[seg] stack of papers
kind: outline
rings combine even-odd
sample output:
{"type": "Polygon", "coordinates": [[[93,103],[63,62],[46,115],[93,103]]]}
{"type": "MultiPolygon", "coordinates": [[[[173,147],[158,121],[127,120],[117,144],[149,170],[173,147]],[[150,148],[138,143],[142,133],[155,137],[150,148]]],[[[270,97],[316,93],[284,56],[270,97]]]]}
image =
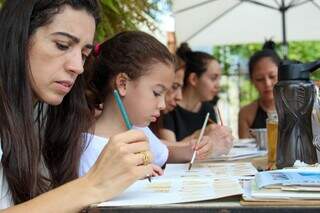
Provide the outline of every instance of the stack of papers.
{"type": "Polygon", "coordinates": [[[254,180],[251,186],[251,192],[243,195],[244,200],[282,200],[286,199],[309,200],[320,199],[320,169],[283,169],[281,170],[276,170],[264,172],[257,173],[254,180]]]}
{"type": "Polygon", "coordinates": [[[119,196],[109,201],[98,204],[98,206],[118,206],[141,205],[154,205],[178,203],[199,201],[215,199],[230,196],[242,194],[242,189],[237,178],[248,175],[253,175],[257,173],[254,167],[249,163],[218,164],[220,165],[212,164],[195,164],[189,172],[188,169],[188,164],[168,164],[166,168],[164,176],[152,178],[152,182],[150,183],[146,180],[140,180],[131,186],[119,196]]]}
{"type": "Polygon", "coordinates": [[[287,186],[292,186],[315,187],[319,187],[319,192],[320,190],[320,170],[316,170],[296,169],[284,169],[280,170],[276,170],[265,172],[261,172],[257,174],[255,178],[257,186],[260,188],[264,187],[273,188],[280,188],[284,186],[289,187],[287,186]]]}

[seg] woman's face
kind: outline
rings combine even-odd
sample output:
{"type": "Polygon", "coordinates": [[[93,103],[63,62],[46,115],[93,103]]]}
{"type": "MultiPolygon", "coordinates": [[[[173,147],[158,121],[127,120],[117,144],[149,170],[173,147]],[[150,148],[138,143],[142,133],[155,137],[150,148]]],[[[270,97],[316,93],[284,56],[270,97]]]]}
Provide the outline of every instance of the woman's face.
{"type": "Polygon", "coordinates": [[[129,81],[126,87],[126,93],[123,98],[123,102],[127,110],[130,119],[135,126],[142,127],[148,126],[151,122],[155,122],[160,115],[160,111],[165,109],[165,97],[166,93],[171,86],[175,75],[174,70],[174,66],[170,66],[166,64],[160,63],[156,63],[142,76],[135,80],[129,81]]]}
{"type": "Polygon", "coordinates": [[[165,97],[166,108],[164,109],[165,113],[172,111],[177,105],[178,102],[182,100],[182,91],[184,76],[184,74],[185,72],[183,67],[175,72],[175,75],[174,80],[172,85],[168,91],[165,97]]]}
{"type": "Polygon", "coordinates": [[[84,10],[75,10],[68,6],[65,6],[60,13],[54,16],[52,22],[49,24],[38,28],[30,40],[29,47],[30,80],[35,99],[45,102],[51,105],[57,105],[61,103],[64,97],[71,89],[76,80],[77,76],[83,72],[83,67],[85,59],[91,53],[95,29],[95,21],[93,17],[84,10]]]}
{"type": "Polygon", "coordinates": [[[276,83],[277,83],[278,79],[277,80],[278,72],[278,68],[276,64],[268,57],[266,57],[261,59],[254,65],[252,74],[251,78],[253,83],[257,89],[259,93],[261,98],[265,100],[273,100],[273,88],[276,83]]]}
{"type": "Polygon", "coordinates": [[[220,89],[221,69],[219,63],[215,60],[210,60],[207,65],[207,71],[202,74],[198,80],[195,88],[199,96],[201,101],[209,101],[213,99],[218,93],[220,89]]]}

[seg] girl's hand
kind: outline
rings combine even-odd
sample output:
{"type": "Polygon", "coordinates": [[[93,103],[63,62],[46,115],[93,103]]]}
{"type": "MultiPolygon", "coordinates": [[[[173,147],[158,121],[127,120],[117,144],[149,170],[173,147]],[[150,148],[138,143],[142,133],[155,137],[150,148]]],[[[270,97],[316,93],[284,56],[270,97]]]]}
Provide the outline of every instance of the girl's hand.
{"type": "Polygon", "coordinates": [[[143,132],[136,130],[131,130],[111,137],[108,143],[105,147],[94,165],[84,177],[88,181],[89,185],[95,189],[97,195],[96,202],[101,202],[112,198],[119,194],[132,184],[137,180],[153,175],[156,171],[161,174],[160,170],[148,162],[145,166],[143,151],[147,153],[152,161],[152,155],[149,149],[149,144],[146,137],[143,132]]]}

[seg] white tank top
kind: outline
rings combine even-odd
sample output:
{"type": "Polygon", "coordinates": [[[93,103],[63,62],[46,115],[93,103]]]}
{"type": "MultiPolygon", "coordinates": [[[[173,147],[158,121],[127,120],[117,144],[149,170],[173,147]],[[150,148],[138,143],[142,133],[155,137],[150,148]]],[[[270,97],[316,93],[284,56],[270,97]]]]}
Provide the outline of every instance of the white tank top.
{"type": "MultiPolygon", "coordinates": [[[[80,162],[79,172],[79,176],[82,176],[88,172],[88,171],[93,165],[97,159],[103,149],[108,142],[109,138],[106,138],[86,133],[83,135],[86,136],[85,149],[81,157],[80,162]]],[[[151,130],[147,127],[133,127],[133,129],[137,129],[143,131],[149,140],[150,149],[154,157],[153,163],[161,167],[166,163],[169,154],[167,146],[160,141],[160,139],[155,136],[151,130]]]]}

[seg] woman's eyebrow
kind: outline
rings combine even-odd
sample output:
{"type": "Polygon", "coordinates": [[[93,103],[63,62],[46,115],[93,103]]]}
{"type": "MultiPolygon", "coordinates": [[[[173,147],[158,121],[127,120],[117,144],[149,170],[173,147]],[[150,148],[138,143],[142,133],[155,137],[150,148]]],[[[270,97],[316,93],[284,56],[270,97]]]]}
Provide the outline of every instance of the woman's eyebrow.
{"type": "Polygon", "coordinates": [[[54,32],[56,33],[52,33],[52,35],[60,35],[66,37],[70,39],[75,43],[79,43],[80,41],[80,39],[75,36],[65,32],[54,32]]]}
{"type": "MultiPolygon", "coordinates": [[[[80,39],[75,36],[65,32],[54,32],[56,33],[52,33],[52,35],[58,35],[66,37],[72,40],[72,42],[78,44],[80,41],[80,39]]],[[[93,49],[93,44],[86,44],[85,47],[89,49],[93,49]]]]}

